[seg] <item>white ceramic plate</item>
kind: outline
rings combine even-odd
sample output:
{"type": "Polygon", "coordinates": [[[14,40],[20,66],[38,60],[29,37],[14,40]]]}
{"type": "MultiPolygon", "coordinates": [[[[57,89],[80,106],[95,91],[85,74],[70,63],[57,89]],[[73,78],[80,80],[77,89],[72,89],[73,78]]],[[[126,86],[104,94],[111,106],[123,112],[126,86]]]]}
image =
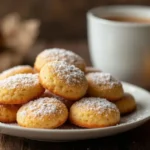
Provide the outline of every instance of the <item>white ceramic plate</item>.
{"type": "Polygon", "coordinates": [[[65,127],[60,129],[35,129],[19,127],[18,125],[14,124],[6,124],[0,123],[0,133],[21,137],[38,140],[45,141],[69,141],[73,140],[90,139],[95,138],[108,136],[127,131],[141,125],[149,119],[150,119],[150,93],[143,89],[133,85],[126,83],[123,82],[123,85],[125,92],[130,92],[135,98],[137,102],[137,110],[133,113],[121,119],[121,123],[119,125],[110,127],[93,129],[82,129],[76,128],[66,129],[65,127]]]}

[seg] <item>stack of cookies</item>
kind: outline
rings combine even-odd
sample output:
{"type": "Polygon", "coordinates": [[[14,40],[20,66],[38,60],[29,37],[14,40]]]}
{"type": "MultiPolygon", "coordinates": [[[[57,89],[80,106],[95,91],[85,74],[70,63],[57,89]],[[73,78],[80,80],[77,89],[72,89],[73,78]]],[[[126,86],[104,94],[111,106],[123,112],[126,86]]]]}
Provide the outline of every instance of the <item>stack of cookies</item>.
{"type": "Polygon", "coordinates": [[[35,60],[34,67],[27,65],[17,66],[4,71],[0,75],[0,122],[9,123],[17,122],[21,126],[31,128],[57,128],[62,125],[68,120],[71,123],[77,126],[87,128],[99,128],[116,125],[119,123],[122,115],[132,112],[136,109],[136,103],[134,98],[130,93],[125,93],[121,82],[116,79],[109,73],[102,72],[101,70],[87,67],[83,58],[76,54],[68,50],[56,48],[47,49],[38,54],[35,60]]]}

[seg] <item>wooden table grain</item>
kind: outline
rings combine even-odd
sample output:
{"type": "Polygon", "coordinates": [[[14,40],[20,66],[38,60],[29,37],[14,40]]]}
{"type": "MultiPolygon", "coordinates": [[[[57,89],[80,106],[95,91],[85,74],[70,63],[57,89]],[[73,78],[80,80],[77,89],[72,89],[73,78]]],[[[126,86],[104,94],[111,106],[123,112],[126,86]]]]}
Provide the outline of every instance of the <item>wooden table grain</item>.
{"type": "Polygon", "coordinates": [[[60,142],[56,143],[52,142],[45,142],[37,141],[21,138],[5,135],[1,135],[0,138],[0,150],[150,150],[150,121],[148,121],[148,122],[141,126],[127,132],[122,133],[117,135],[103,138],[94,139],[78,141],[68,142],[60,142]]]}
{"type": "MultiPolygon", "coordinates": [[[[36,141],[28,139],[16,137],[5,135],[0,135],[0,150],[150,150],[150,120],[143,125],[127,132],[126,132],[112,136],[107,137],[103,138],[92,139],[79,141],[67,142],[60,142],[56,143],[52,142],[48,142],[36,141]]],[[[78,41],[74,42],[50,42],[44,46],[46,47],[44,48],[53,47],[59,47],[69,49],[81,55],[86,61],[88,65],[91,65],[90,55],[88,49],[88,47],[86,41],[78,41]]],[[[36,46],[34,51],[34,48],[32,52],[27,56],[28,60],[28,62],[26,58],[26,64],[27,62],[32,64],[35,58],[34,57],[40,52],[43,47],[38,48],[36,46]]]]}

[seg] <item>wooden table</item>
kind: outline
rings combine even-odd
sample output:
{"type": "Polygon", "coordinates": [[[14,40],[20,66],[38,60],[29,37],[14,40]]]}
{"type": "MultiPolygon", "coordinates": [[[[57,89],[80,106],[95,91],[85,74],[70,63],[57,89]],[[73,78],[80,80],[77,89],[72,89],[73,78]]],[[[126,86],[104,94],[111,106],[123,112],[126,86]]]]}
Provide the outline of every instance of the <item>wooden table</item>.
{"type": "Polygon", "coordinates": [[[137,128],[127,132],[114,136],[103,138],[88,140],[79,141],[59,143],[45,142],[35,141],[21,138],[4,135],[1,135],[0,138],[0,150],[150,150],[150,121],[145,124],[137,128]]]}
{"type": "MultiPolygon", "coordinates": [[[[150,121],[148,121],[148,122],[141,126],[137,128],[124,133],[119,134],[114,136],[102,138],[87,140],[79,141],[58,143],[46,142],[34,141],[32,140],[15,137],[4,135],[0,135],[0,150],[150,150],[150,121]]],[[[65,42],[50,42],[50,44],[46,44],[45,48],[46,47],[60,47],[69,49],[74,51],[82,56],[86,61],[88,65],[91,65],[91,63],[87,46],[87,43],[84,41],[78,41],[74,42],[69,42],[69,44],[65,42]]],[[[39,49],[35,48],[36,50],[35,52],[33,49],[33,53],[28,55],[27,57],[29,62],[32,64],[35,56],[40,51],[40,47],[39,49]]]]}

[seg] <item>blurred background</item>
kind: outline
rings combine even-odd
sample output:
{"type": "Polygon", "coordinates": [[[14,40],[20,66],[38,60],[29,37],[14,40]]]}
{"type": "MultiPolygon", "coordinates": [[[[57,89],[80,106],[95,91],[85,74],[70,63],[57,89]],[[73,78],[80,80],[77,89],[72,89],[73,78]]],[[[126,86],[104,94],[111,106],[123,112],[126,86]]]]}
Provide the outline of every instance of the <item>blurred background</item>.
{"type": "Polygon", "coordinates": [[[33,65],[36,55],[45,48],[52,47],[56,47],[69,49],[77,53],[83,57],[86,61],[88,65],[92,65],[90,59],[87,42],[86,27],[86,12],[90,9],[94,7],[105,5],[120,4],[127,4],[134,5],[132,4],[141,5],[150,5],[150,0],[75,0],[14,0],[0,0],[0,54],[1,65],[0,66],[0,71],[15,65],[20,64],[29,64],[33,65]]]}

